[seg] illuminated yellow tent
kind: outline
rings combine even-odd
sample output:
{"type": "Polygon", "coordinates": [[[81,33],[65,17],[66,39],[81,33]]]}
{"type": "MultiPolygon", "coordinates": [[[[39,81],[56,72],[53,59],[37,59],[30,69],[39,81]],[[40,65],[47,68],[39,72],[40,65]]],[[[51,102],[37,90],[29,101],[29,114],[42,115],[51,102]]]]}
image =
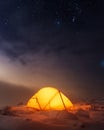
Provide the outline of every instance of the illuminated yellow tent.
{"type": "Polygon", "coordinates": [[[34,108],[38,110],[67,110],[73,106],[73,104],[71,102],[61,91],[54,88],[48,87],[40,89],[37,93],[30,98],[27,104],[28,107],[30,107],[34,108]]]}

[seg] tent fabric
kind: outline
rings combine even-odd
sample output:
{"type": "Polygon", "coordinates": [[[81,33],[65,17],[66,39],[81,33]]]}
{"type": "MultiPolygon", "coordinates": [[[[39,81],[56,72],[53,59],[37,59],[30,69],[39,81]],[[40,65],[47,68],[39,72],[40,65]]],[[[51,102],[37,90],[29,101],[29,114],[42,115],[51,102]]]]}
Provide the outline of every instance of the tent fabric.
{"type": "Polygon", "coordinates": [[[73,104],[71,102],[61,91],[54,88],[48,87],[40,89],[37,93],[32,96],[27,103],[27,106],[30,107],[40,110],[67,110],[73,106],[73,104]]]}

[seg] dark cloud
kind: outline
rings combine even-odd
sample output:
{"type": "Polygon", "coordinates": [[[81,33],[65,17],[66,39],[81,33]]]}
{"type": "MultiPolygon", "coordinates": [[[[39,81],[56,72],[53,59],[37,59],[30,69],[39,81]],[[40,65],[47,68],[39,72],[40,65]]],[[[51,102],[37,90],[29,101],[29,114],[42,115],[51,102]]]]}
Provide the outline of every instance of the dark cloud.
{"type": "Polygon", "coordinates": [[[104,55],[104,48],[98,47],[100,48],[95,48],[97,47],[93,48],[85,48],[78,50],[73,51],[73,54],[80,55],[87,55],[85,54],[90,55],[104,55]]]}
{"type": "Polygon", "coordinates": [[[104,54],[103,50],[104,46],[103,42],[104,40],[102,34],[103,33],[99,31],[97,32],[90,32],[90,33],[86,31],[85,32],[81,31],[77,33],[78,32],[71,32],[67,34],[67,31],[63,30],[58,31],[52,30],[48,32],[46,31],[44,27],[44,30],[41,30],[41,28],[35,28],[33,29],[28,27],[25,33],[23,29],[23,33],[20,34],[23,40],[17,41],[5,41],[1,40],[1,47],[0,49],[10,58],[14,60],[19,60],[22,64],[26,64],[26,63],[25,55],[33,55],[33,57],[38,54],[41,53],[45,56],[51,55],[55,55],[60,57],[61,55],[69,57],[72,55],[79,55],[81,56],[88,55],[103,56],[104,54]]]}

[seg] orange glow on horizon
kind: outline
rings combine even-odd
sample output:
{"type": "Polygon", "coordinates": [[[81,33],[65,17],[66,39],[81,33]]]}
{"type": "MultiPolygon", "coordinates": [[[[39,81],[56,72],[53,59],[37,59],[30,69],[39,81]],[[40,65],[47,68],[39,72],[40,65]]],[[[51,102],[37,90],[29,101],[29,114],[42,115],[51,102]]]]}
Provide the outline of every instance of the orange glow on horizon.
{"type": "Polygon", "coordinates": [[[58,90],[54,88],[48,87],[40,89],[37,93],[30,98],[27,104],[28,107],[30,107],[40,110],[65,110],[65,109],[67,110],[72,107],[73,107],[73,105],[69,99],[61,92],[58,90]]]}

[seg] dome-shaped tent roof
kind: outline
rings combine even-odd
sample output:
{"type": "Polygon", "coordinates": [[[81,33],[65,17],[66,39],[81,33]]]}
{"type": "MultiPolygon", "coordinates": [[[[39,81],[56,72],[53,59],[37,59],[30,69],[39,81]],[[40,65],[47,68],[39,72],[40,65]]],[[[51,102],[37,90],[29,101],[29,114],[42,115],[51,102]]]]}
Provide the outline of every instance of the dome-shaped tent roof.
{"type": "Polygon", "coordinates": [[[37,93],[30,98],[27,104],[28,107],[30,107],[40,110],[68,110],[71,106],[72,108],[73,104],[71,102],[61,91],[54,88],[48,87],[40,89],[37,93]]]}

